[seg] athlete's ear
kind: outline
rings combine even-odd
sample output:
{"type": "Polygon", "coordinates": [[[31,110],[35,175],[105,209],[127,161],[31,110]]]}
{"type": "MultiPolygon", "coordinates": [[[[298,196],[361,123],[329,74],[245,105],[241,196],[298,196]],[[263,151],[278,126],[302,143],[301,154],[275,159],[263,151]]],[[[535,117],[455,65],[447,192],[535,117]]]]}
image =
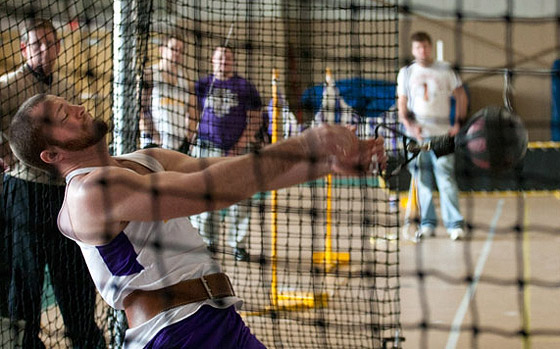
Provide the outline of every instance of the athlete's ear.
{"type": "Polygon", "coordinates": [[[44,150],[40,153],[40,157],[42,161],[48,164],[52,164],[56,162],[61,158],[61,154],[60,153],[55,151],[55,150],[51,148],[47,150],[44,150]]]}

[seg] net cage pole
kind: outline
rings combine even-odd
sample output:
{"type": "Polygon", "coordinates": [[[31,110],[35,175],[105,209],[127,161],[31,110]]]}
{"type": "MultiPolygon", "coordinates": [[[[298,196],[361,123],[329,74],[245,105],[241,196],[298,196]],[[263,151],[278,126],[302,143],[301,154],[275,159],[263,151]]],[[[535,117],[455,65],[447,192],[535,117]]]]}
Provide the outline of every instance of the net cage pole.
{"type": "MultiPolygon", "coordinates": [[[[139,114],[138,93],[136,75],[136,62],[138,55],[136,41],[138,28],[149,29],[149,14],[144,10],[149,8],[150,0],[116,0],[113,4],[113,102],[113,129],[112,154],[119,155],[135,151],[138,128],[137,118],[139,114]]],[[[115,310],[110,310],[109,325],[113,334],[112,344],[115,348],[120,347],[124,344],[124,333],[127,327],[126,317],[123,311],[115,310]]]]}
{"type": "Polygon", "coordinates": [[[142,10],[149,8],[149,0],[116,0],[113,4],[114,17],[113,22],[113,116],[114,123],[113,132],[113,155],[125,154],[136,150],[136,141],[138,130],[137,118],[139,111],[136,67],[137,51],[136,39],[138,28],[148,28],[147,18],[149,14],[142,10]]]}
{"type": "MultiPolygon", "coordinates": [[[[188,93],[198,97],[190,87],[213,70],[206,54],[222,39],[232,20],[238,29],[231,45],[244,65],[238,64],[239,73],[253,82],[263,101],[271,98],[269,72],[272,67],[277,68],[274,80],[274,141],[289,137],[294,123],[295,134],[306,127],[316,110],[304,102],[305,93],[322,84],[327,63],[341,80],[356,77],[393,79],[393,46],[396,24],[396,7],[365,0],[339,1],[236,1],[214,0],[202,1],[118,0],[110,2],[95,0],[71,2],[21,2],[7,5],[6,21],[23,16],[31,7],[58,22],[63,43],[58,65],[76,85],[87,108],[111,124],[108,140],[111,156],[138,151],[141,110],[140,96],[146,96],[151,70],[161,57],[160,44],[171,34],[178,34],[185,47],[181,63],[189,88],[188,93]],[[358,61],[370,62],[363,67],[352,63],[358,61]],[[356,44],[365,46],[362,50],[356,50],[356,44]]],[[[395,250],[375,251],[365,238],[366,234],[385,231],[381,225],[367,226],[362,221],[372,222],[369,217],[388,204],[384,197],[367,197],[367,187],[356,180],[330,176],[275,192],[272,229],[267,204],[251,205],[247,249],[252,253],[261,250],[259,264],[254,258],[245,264],[232,256],[228,247],[214,251],[214,258],[230,277],[239,296],[245,303],[241,316],[262,310],[260,316],[250,315],[244,318],[251,330],[267,347],[321,348],[338,347],[365,348],[380,347],[386,320],[395,313],[379,307],[380,302],[399,304],[398,297],[380,300],[384,287],[382,280],[397,277],[384,271],[390,267],[383,260],[385,253],[395,255],[395,250]],[[271,270],[268,258],[271,230],[274,237],[274,283],[270,286],[271,270]],[[339,249],[353,263],[347,270],[334,269],[340,259],[339,249]]],[[[95,320],[103,333],[108,348],[123,348],[127,322],[122,311],[112,309],[98,296],[96,300],[95,320]]],[[[57,300],[48,292],[49,301],[42,310],[40,338],[47,347],[71,347],[69,333],[56,305],[57,300]]],[[[20,64],[17,32],[3,19],[3,68],[7,73],[20,64]]],[[[231,226],[229,216],[219,222],[221,231],[231,226]]],[[[382,96],[367,96],[373,103],[382,100],[382,96]]],[[[3,332],[0,343],[5,341],[11,333],[3,332]]],[[[162,278],[169,272],[164,266],[161,271],[162,278]]],[[[220,245],[225,234],[219,231],[220,245]]],[[[341,82],[338,91],[345,91],[341,82]]],[[[145,248],[160,248],[154,244],[145,248]]]]}
{"type": "MultiPolygon", "coordinates": [[[[333,252],[332,247],[332,206],[333,197],[332,193],[333,189],[333,176],[330,174],[326,176],[326,212],[325,235],[325,251],[318,251],[313,253],[313,262],[315,266],[319,266],[323,268],[325,272],[332,271],[335,267],[347,264],[350,262],[350,254],[347,252],[333,252]]],[[[330,87],[334,87],[334,78],[331,69],[327,66],[325,74],[325,88],[330,87]]],[[[335,94],[334,98],[342,98],[335,94]]],[[[333,112],[331,109],[329,112],[333,112]]]]}

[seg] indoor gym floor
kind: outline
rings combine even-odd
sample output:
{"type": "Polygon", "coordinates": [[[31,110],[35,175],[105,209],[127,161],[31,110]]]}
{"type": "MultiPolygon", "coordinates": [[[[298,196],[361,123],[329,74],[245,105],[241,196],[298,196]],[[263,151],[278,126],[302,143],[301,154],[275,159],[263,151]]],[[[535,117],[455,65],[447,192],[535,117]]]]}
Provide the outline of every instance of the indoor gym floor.
{"type": "Polygon", "coordinates": [[[480,194],[461,195],[461,208],[467,219],[473,225],[472,238],[462,241],[451,241],[443,228],[437,228],[436,237],[424,239],[418,244],[402,240],[401,247],[401,305],[404,342],[402,348],[560,348],[560,293],[558,287],[560,280],[560,194],[554,193],[522,193],[520,197],[512,193],[480,194]],[[525,279],[554,284],[555,288],[542,287],[529,284],[522,293],[516,283],[522,274],[525,279]],[[526,342],[521,336],[512,334],[522,329],[524,322],[526,330],[543,333],[552,332],[556,335],[531,335],[526,342]],[[481,332],[473,343],[472,324],[481,329],[496,329],[497,333],[481,332]],[[427,276],[421,286],[416,270],[433,273],[443,277],[427,276]],[[421,321],[439,329],[421,330],[421,321]],[[473,282],[468,284],[465,280],[467,273],[473,276],[473,282]],[[525,228],[516,233],[514,227],[518,224],[525,228]]]}
{"type": "MultiPolygon", "coordinates": [[[[400,257],[400,296],[402,335],[405,339],[400,345],[404,348],[560,348],[560,295],[557,287],[560,282],[560,234],[560,194],[556,192],[543,193],[522,193],[521,197],[514,193],[486,193],[461,194],[461,209],[473,227],[471,238],[461,241],[451,241],[440,226],[436,231],[436,237],[427,238],[416,244],[401,238],[400,257]],[[522,272],[525,279],[554,284],[555,288],[527,285],[524,293],[520,293],[517,282],[522,272]],[[514,333],[522,328],[525,319],[526,329],[543,333],[552,332],[556,335],[531,335],[527,341],[514,333]],[[473,313],[476,326],[482,330],[474,343],[472,333],[473,313]],[[481,280],[469,284],[464,280],[468,274],[481,280]],[[418,269],[428,274],[423,283],[419,282],[418,269]],[[525,228],[517,235],[513,228],[518,222],[525,228]],[[422,331],[420,322],[428,322],[428,329],[422,331]],[[526,317],[521,315],[525,309],[526,317]]],[[[255,275],[250,270],[257,274],[258,263],[249,263],[249,268],[243,263],[232,263],[231,257],[226,255],[224,260],[229,273],[255,275]]],[[[43,333],[43,340],[52,343],[58,341],[61,335],[59,327],[57,333],[43,333]]],[[[57,317],[58,309],[52,307],[43,313],[44,322],[57,317]]],[[[247,322],[259,321],[260,316],[255,316],[247,322]]]]}

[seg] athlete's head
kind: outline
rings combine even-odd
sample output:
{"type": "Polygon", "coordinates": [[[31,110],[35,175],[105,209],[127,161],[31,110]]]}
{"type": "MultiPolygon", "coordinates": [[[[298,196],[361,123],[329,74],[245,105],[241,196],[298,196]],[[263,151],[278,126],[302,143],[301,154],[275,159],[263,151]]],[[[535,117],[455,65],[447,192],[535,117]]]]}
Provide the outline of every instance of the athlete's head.
{"type": "Polygon", "coordinates": [[[422,65],[429,65],[433,62],[432,51],[432,42],[431,38],[428,33],[422,32],[416,32],[411,36],[412,54],[417,62],[422,65]]]}
{"type": "Polygon", "coordinates": [[[32,97],[23,103],[13,118],[10,128],[10,145],[15,155],[23,162],[33,167],[52,173],[56,172],[53,160],[58,151],[79,151],[95,145],[103,140],[108,131],[108,125],[103,120],[93,119],[83,106],[70,104],[63,98],[45,94],[40,94],[32,97]]]}

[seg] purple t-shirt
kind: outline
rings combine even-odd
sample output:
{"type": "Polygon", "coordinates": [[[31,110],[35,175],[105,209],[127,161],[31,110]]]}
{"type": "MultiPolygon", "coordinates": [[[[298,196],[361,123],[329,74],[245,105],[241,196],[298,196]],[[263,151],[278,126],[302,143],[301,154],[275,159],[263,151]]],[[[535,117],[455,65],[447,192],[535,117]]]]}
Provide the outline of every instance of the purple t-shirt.
{"type": "Polygon", "coordinates": [[[223,80],[215,79],[212,85],[213,74],[202,79],[197,82],[195,88],[198,99],[198,104],[203,111],[199,127],[199,139],[210,141],[222,149],[227,150],[231,149],[237,142],[241,136],[247,125],[247,112],[261,109],[261,100],[257,90],[250,82],[236,75],[227,80],[223,80]],[[209,92],[211,84],[212,88],[209,92]]]}

